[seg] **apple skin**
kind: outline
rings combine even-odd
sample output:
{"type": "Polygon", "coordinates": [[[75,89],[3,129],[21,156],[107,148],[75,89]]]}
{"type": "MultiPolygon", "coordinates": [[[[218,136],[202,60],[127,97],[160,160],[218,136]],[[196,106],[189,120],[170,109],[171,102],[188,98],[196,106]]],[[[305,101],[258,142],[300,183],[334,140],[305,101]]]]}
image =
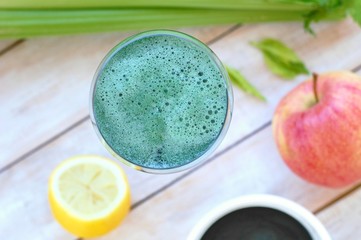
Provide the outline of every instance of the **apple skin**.
{"type": "Polygon", "coordinates": [[[316,103],[312,79],[303,82],[287,94],[280,102],[275,112],[272,124],[273,132],[279,151],[283,159],[290,169],[302,178],[312,183],[333,188],[342,187],[358,182],[361,178],[361,77],[353,73],[345,71],[339,71],[318,75],[316,86],[319,101],[316,103]]]}

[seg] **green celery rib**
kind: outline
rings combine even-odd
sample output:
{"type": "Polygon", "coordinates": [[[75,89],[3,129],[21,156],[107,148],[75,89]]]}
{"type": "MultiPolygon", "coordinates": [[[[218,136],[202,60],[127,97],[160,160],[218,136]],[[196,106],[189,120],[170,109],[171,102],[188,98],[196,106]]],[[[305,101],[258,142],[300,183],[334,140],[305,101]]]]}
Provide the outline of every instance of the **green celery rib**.
{"type": "MultiPolygon", "coordinates": [[[[46,35],[58,35],[97,32],[115,31],[141,29],[162,28],[186,26],[211,25],[221,24],[238,23],[266,22],[277,21],[302,21],[306,15],[311,12],[307,10],[233,10],[197,9],[188,8],[184,9],[174,8],[137,8],[133,9],[124,8],[120,9],[91,9],[45,10],[0,10],[0,38],[13,38],[28,37],[46,35]]],[[[345,8],[341,8],[327,12],[322,15],[322,20],[328,20],[339,19],[345,16],[345,8]]]]}
{"type": "Polygon", "coordinates": [[[129,8],[133,7],[142,8],[205,8],[222,9],[245,10],[310,10],[314,9],[315,7],[319,5],[320,0],[313,0],[309,1],[301,0],[225,0],[135,0],[131,1],[127,0],[86,0],[88,1],[80,0],[54,0],[50,1],[38,0],[11,0],[9,1],[0,1],[0,9],[69,9],[76,8],[80,9],[89,8],[129,8]]]}
{"type": "Polygon", "coordinates": [[[9,15],[3,14],[0,10],[0,38],[19,37],[27,37],[58,34],[56,35],[94,32],[115,31],[137,29],[164,28],[168,27],[191,26],[210,24],[222,24],[244,22],[283,21],[285,20],[292,21],[301,20],[304,12],[292,11],[270,11],[266,14],[262,11],[233,11],[185,10],[181,11],[180,10],[154,10],[148,11],[144,9],[141,13],[136,10],[132,11],[128,10],[124,12],[121,10],[105,10],[70,11],[65,11],[61,12],[57,11],[52,13],[48,11],[42,16],[41,11],[37,12],[37,19],[31,17],[34,12],[30,11],[28,17],[23,11],[21,19],[14,15],[9,15]]]}
{"type": "MultiPolygon", "coordinates": [[[[134,20],[143,19],[150,19],[154,18],[165,19],[171,18],[178,19],[182,19],[188,17],[198,19],[202,17],[216,17],[237,19],[242,21],[246,21],[249,19],[258,19],[261,21],[264,19],[289,19],[293,20],[294,18],[299,19],[302,14],[309,13],[306,11],[266,11],[224,10],[212,10],[188,9],[184,10],[174,9],[119,9],[117,10],[61,10],[27,10],[0,11],[0,22],[10,24],[8,25],[19,24],[46,23],[53,21],[65,21],[69,24],[76,21],[82,21],[87,22],[93,20],[100,21],[103,19],[134,20]]],[[[214,19],[216,22],[218,19],[214,19]]]]}
{"type": "Polygon", "coordinates": [[[168,10],[163,14],[159,14],[159,11],[152,11],[147,13],[143,12],[139,15],[135,12],[128,11],[123,15],[119,12],[109,12],[104,10],[97,13],[95,18],[84,18],[81,14],[77,15],[77,11],[73,11],[71,16],[68,12],[61,16],[54,14],[52,18],[49,14],[47,21],[42,21],[23,19],[11,19],[11,15],[6,19],[0,19],[0,38],[19,37],[28,37],[46,35],[56,35],[111,31],[173,27],[186,26],[192,26],[208,24],[223,24],[239,22],[250,22],[289,21],[296,21],[302,19],[303,12],[277,11],[273,11],[265,13],[261,11],[193,11],[178,13],[168,10]]]}

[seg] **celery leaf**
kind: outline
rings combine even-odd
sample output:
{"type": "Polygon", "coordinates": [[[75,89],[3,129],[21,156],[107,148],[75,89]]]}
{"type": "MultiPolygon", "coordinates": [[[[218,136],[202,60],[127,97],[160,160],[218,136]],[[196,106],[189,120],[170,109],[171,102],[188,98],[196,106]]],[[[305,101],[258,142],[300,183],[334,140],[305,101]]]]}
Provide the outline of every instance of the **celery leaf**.
{"type": "Polygon", "coordinates": [[[266,64],[270,71],[279,76],[286,79],[292,79],[297,76],[301,74],[309,74],[309,70],[307,69],[305,65],[302,61],[293,50],[288,47],[283,43],[277,40],[269,38],[265,38],[259,42],[251,42],[251,46],[252,45],[261,51],[264,57],[265,64],[266,64]]]}
{"type": "Polygon", "coordinates": [[[266,101],[266,99],[252,84],[248,82],[244,76],[237,70],[231,67],[227,66],[225,66],[226,69],[229,75],[230,79],[233,84],[237,86],[245,92],[250,94],[254,96],[260,100],[265,101],[266,101]]]}
{"type": "Polygon", "coordinates": [[[354,0],[353,5],[354,6],[350,9],[350,13],[354,21],[358,23],[360,27],[361,25],[361,0],[354,0]]]}

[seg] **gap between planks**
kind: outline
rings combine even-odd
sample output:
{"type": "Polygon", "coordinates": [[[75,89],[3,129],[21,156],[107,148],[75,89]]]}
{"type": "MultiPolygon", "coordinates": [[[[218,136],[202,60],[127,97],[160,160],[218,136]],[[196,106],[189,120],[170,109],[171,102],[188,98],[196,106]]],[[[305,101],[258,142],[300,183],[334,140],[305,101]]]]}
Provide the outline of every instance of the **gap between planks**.
{"type": "MultiPolygon", "coordinates": [[[[188,176],[195,172],[202,167],[207,164],[213,161],[228,151],[239,145],[253,136],[254,136],[265,129],[271,126],[272,121],[270,120],[259,127],[253,131],[216,154],[204,163],[196,167],[175,179],[166,185],[152,193],[144,198],[133,204],[131,208],[132,210],[136,208],[141,205],[148,200],[154,197],[163,191],[167,189],[183,179],[188,176]]],[[[357,190],[361,187],[361,182],[347,191],[336,197],[336,198],[332,199],[327,203],[314,211],[314,214],[317,214],[326,209],[330,207],[343,198],[348,195],[357,190]]],[[[352,72],[356,72],[361,70],[361,64],[351,70],[352,72]]]]}
{"type": "MultiPolygon", "coordinates": [[[[179,182],[183,179],[192,174],[204,166],[217,159],[224,154],[230,150],[241,144],[257,134],[262,131],[270,127],[271,127],[272,121],[270,120],[240,139],[235,142],[218,153],[202,164],[194,168],[182,175],[172,181],[166,185],[150,194],[144,198],[136,202],[131,206],[131,210],[135,209],[147,201],[151,199],[172,186],[179,182]]],[[[313,211],[315,215],[331,207],[339,201],[348,195],[356,191],[361,187],[361,182],[347,191],[332,199],[328,202],[319,208],[313,211]]],[[[350,71],[356,72],[361,70],[361,64],[356,67],[350,71]]],[[[77,238],[74,240],[86,240],[83,238],[77,238]]]]}
{"type": "MultiPolygon", "coordinates": [[[[12,161],[8,164],[1,168],[0,169],[0,174],[1,174],[19,163],[26,159],[26,158],[39,151],[46,146],[78,126],[82,123],[89,119],[89,114],[88,114],[68,127],[64,129],[55,135],[51,137],[34,148],[12,161]]],[[[236,24],[225,31],[206,42],[207,46],[214,43],[222,39],[236,30],[241,27],[241,24],[236,24]]],[[[25,41],[24,39],[20,39],[4,49],[3,51],[0,51],[0,55],[9,51],[25,41]]]]}
{"type": "MultiPolygon", "coordinates": [[[[196,171],[208,163],[216,159],[222,155],[226,152],[240,144],[263,130],[267,128],[271,125],[271,121],[269,121],[264,124],[250,133],[244,137],[238,140],[208,160],[208,161],[177,178],[165,186],[142,199],[132,205],[132,209],[134,209],[141,205],[148,200],[152,198],[196,171]]],[[[9,169],[18,163],[24,160],[29,156],[40,150],[63,135],[72,130],[84,122],[89,119],[89,114],[76,122],[72,125],[62,131],[39,145],[30,151],[26,153],[1,169],[0,170],[0,174],[5,171],[9,169]]],[[[332,206],[341,199],[360,188],[361,184],[358,184],[346,192],[333,199],[320,208],[315,210],[314,213],[317,214],[322,211],[332,206]]],[[[217,36],[213,39],[207,42],[207,44],[211,44],[216,42],[220,40],[240,27],[242,25],[235,25],[221,34],[217,36]]],[[[25,41],[24,39],[20,39],[11,44],[4,49],[0,51],[0,55],[4,54],[16,47],[25,41]]],[[[360,65],[351,70],[355,72],[361,70],[361,65],[360,65]]],[[[78,238],[75,240],[81,240],[84,238],[78,238]]]]}
{"type": "Polygon", "coordinates": [[[18,40],[17,40],[8,45],[4,48],[0,50],[0,56],[5,54],[16,47],[26,41],[24,40],[26,39],[20,39],[18,40]]]}
{"type": "MultiPolygon", "coordinates": [[[[198,166],[190,170],[182,175],[178,177],[159,189],[153,192],[147,196],[140,200],[131,205],[131,210],[133,210],[141,205],[159,194],[177,183],[188,176],[192,174],[204,166],[210,163],[220,157],[227,152],[242,143],[246,141],[255,135],[267,128],[271,126],[271,121],[266,122],[266,123],[254,130],[250,133],[243,137],[224,149],[213,156],[205,162],[198,166]]],[[[79,237],[75,239],[73,240],[86,240],[83,238],[79,238],[79,237]]]]}
{"type": "Polygon", "coordinates": [[[167,189],[183,179],[188,176],[195,172],[204,166],[210,163],[224,154],[239,145],[258,133],[267,128],[271,126],[271,121],[267,122],[240,139],[216,154],[203,163],[199,165],[173,180],[161,188],[155,191],[149,195],[142,199],[137,202],[134,203],[131,207],[132,210],[143,204],[143,203],[157,195],[163,191],[167,189]]]}
{"type": "MultiPolygon", "coordinates": [[[[318,214],[323,211],[331,207],[345,197],[350,194],[351,194],[361,188],[361,183],[359,183],[347,191],[341,194],[335,198],[330,200],[330,201],[314,211],[313,213],[316,214],[318,214]]],[[[361,63],[360,65],[352,69],[351,71],[356,73],[357,72],[361,70],[361,63]]]]}
{"type": "MultiPolygon", "coordinates": [[[[197,170],[208,163],[216,159],[225,153],[253,136],[267,128],[271,126],[272,121],[270,120],[249,134],[242,138],[238,140],[220,152],[201,165],[182,175],[166,185],[160,189],[154,192],[143,199],[133,204],[131,209],[134,209],[161,192],[172,186],[197,170]]],[[[361,182],[347,191],[341,194],[314,211],[313,212],[315,215],[331,207],[339,201],[348,195],[356,191],[361,188],[361,182]]],[[[352,72],[356,72],[361,70],[361,64],[351,70],[352,72]]],[[[83,240],[81,237],[79,240],[83,240]]]]}
{"type": "Polygon", "coordinates": [[[339,201],[348,195],[353,194],[351,193],[358,191],[356,190],[361,189],[361,182],[350,189],[336,197],[337,198],[332,199],[324,205],[314,211],[314,214],[318,214],[323,211],[331,207],[339,201]]]}
{"type": "Polygon", "coordinates": [[[87,120],[89,120],[89,115],[87,115],[74,123],[70,126],[61,131],[36,147],[29,151],[24,154],[18,158],[6,165],[2,168],[0,170],[0,174],[1,174],[11,168],[17,164],[21,162],[33,154],[39,151],[46,146],[59,138],[65,134],[76,128],[78,126],[85,122],[87,120]]]}

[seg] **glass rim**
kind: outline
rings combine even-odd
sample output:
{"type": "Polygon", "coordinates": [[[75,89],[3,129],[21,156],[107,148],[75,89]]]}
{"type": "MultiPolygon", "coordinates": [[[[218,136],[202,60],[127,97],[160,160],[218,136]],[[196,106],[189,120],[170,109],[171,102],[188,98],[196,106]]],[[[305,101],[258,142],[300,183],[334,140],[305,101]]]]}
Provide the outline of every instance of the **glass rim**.
{"type": "Polygon", "coordinates": [[[138,33],[123,40],[112,48],[101,61],[93,77],[90,90],[90,118],[94,129],[101,142],[112,156],[124,164],[136,170],[156,174],[161,174],[174,173],[186,170],[201,164],[212,154],[222,141],[229,127],[231,121],[233,108],[233,92],[228,74],[222,63],[212,50],[204,43],[197,39],[187,34],[178,31],[161,29],[162,30],[151,30],[138,33]],[[227,109],[223,125],[216,139],[202,155],[188,163],[179,166],[168,168],[152,168],[137,164],[118,154],[106,141],[100,131],[97,124],[94,112],[94,98],[97,80],[103,69],[116,53],[125,47],[134,42],[143,38],[158,35],[168,35],[177,37],[181,39],[189,41],[202,49],[214,62],[222,75],[226,87],[227,95],[227,109]]]}

